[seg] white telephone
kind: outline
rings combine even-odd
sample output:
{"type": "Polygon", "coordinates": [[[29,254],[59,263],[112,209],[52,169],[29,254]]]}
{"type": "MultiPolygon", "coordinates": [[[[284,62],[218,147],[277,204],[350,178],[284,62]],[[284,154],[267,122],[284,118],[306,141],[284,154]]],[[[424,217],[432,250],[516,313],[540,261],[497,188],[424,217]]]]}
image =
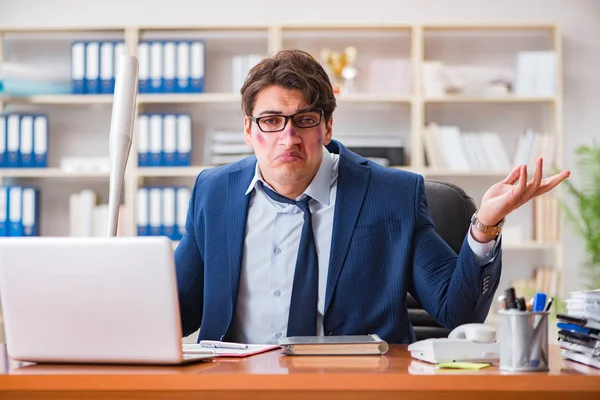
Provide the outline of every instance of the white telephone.
{"type": "Polygon", "coordinates": [[[465,362],[491,362],[499,360],[499,343],[496,339],[496,333],[494,329],[487,325],[476,323],[468,323],[460,326],[456,328],[449,334],[448,338],[428,339],[422,340],[409,345],[408,349],[414,358],[432,363],[440,363],[460,361],[465,362]]]}

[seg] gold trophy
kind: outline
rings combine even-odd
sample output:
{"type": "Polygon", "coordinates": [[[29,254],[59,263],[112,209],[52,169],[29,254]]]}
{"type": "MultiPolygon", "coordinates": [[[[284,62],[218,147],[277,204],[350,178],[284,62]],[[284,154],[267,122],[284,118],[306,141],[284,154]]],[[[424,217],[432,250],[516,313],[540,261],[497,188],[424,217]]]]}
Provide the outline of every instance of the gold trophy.
{"type": "Polygon", "coordinates": [[[321,58],[328,66],[334,78],[333,87],[334,93],[343,95],[354,92],[354,81],[358,71],[354,65],[356,60],[357,52],[356,48],[352,46],[347,46],[343,53],[337,52],[327,48],[321,49],[321,58]]]}

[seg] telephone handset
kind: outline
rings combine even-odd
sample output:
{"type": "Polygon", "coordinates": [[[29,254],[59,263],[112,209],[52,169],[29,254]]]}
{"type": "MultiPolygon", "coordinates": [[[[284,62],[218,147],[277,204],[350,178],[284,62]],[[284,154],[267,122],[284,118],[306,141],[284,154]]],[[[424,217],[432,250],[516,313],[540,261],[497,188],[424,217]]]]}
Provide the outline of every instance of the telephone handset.
{"type": "Polygon", "coordinates": [[[447,339],[462,339],[480,343],[490,343],[496,341],[496,334],[495,329],[487,325],[478,323],[468,323],[460,326],[451,331],[447,339]]]}
{"type": "Polygon", "coordinates": [[[427,339],[419,341],[409,345],[408,349],[411,353],[412,357],[432,363],[437,363],[461,361],[466,362],[492,362],[499,359],[499,343],[496,339],[496,333],[494,329],[488,325],[477,323],[470,323],[459,326],[452,331],[447,338],[427,339]]]}

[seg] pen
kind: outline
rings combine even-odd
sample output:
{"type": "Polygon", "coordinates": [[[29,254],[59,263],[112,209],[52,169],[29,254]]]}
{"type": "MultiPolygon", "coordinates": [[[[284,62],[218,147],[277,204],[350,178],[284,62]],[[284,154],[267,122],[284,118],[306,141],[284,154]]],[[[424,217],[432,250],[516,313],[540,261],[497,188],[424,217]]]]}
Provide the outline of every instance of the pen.
{"type": "MultiPolygon", "coordinates": [[[[530,366],[535,368],[539,366],[540,360],[542,357],[540,338],[538,338],[534,335],[531,353],[530,356],[530,366]]],[[[546,307],[547,296],[544,292],[539,292],[535,294],[533,301],[532,311],[536,313],[543,312],[546,307]]],[[[536,332],[539,330],[539,326],[543,319],[541,315],[536,314],[534,318],[533,325],[533,331],[536,332]]]]}
{"type": "Polygon", "coordinates": [[[226,349],[245,349],[249,348],[247,344],[228,342],[215,341],[209,340],[202,340],[198,343],[202,346],[207,347],[226,349]]]}
{"type": "Polygon", "coordinates": [[[517,307],[519,311],[526,311],[526,306],[525,299],[522,297],[517,299],[516,300],[517,307]]]}
{"type": "Polygon", "coordinates": [[[554,299],[555,298],[551,297],[544,311],[547,312],[549,311],[553,303],[554,299]]]}
{"type": "Polygon", "coordinates": [[[511,287],[505,290],[505,309],[516,309],[517,307],[515,300],[516,302],[516,296],[515,291],[513,287],[511,287]]]}

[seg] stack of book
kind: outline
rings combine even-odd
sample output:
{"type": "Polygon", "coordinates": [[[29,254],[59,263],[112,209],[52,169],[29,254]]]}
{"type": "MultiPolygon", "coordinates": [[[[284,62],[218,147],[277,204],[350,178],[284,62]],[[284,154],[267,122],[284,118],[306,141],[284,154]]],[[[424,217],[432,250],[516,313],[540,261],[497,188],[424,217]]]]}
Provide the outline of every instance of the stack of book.
{"type": "Polygon", "coordinates": [[[600,289],[590,290],[572,292],[570,299],[565,300],[567,310],[566,313],[557,315],[558,321],[558,343],[562,349],[561,353],[563,358],[581,363],[598,368],[600,368],[600,289]]]}

